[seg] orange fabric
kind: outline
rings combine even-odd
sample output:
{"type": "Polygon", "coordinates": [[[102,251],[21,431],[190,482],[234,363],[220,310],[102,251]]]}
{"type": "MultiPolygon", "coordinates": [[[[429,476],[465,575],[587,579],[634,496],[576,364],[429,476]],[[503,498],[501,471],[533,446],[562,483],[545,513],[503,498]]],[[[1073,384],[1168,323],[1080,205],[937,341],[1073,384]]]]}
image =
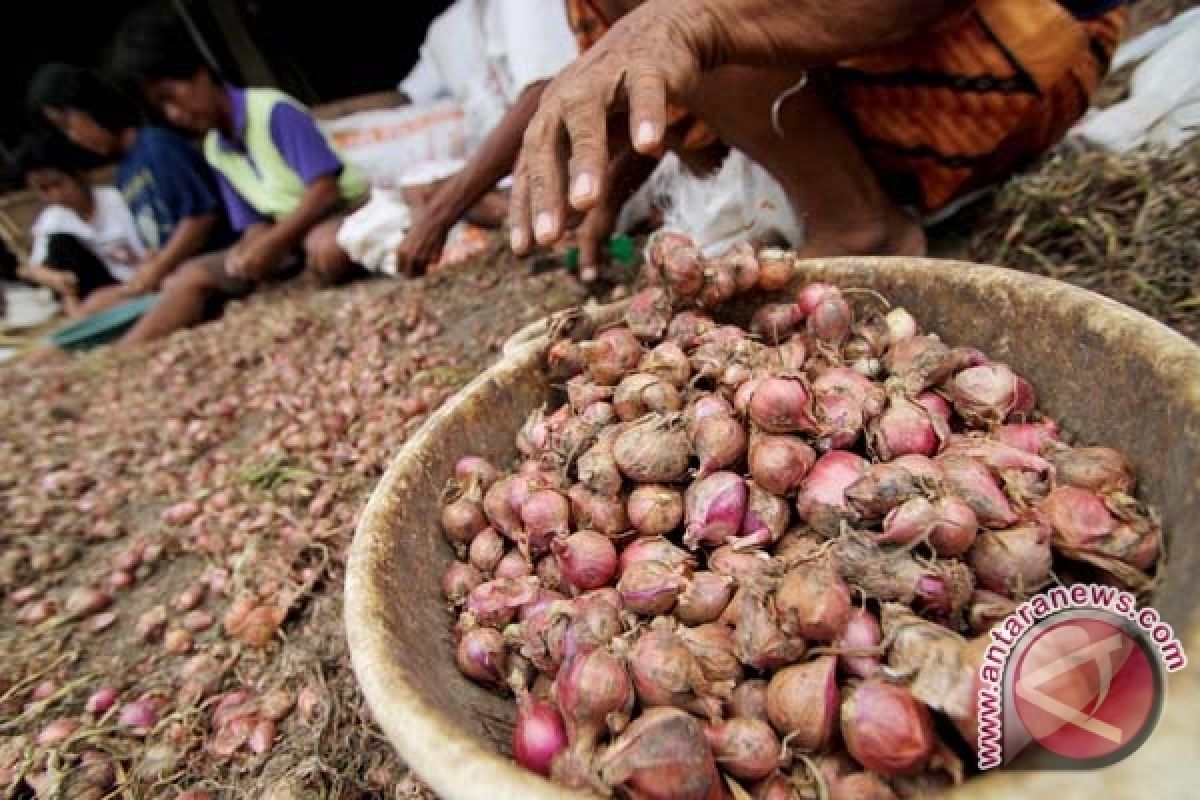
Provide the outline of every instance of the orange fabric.
{"type": "MultiPolygon", "coordinates": [[[[598,42],[612,25],[591,0],[565,0],[568,20],[581,52],[585,52],[598,42]]],[[[702,150],[715,144],[718,140],[716,133],[704,122],[696,118],[685,108],[676,104],[669,104],[667,110],[667,123],[672,132],[681,138],[682,149],[690,151],[702,150]]]]}
{"type": "Polygon", "coordinates": [[[1055,144],[1086,110],[1092,93],[1103,77],[1124,25],[1125,13],[1120,8],[1092,20],[1077,20],[1054,0],[980,0],[968,13],[911,42],[857,59],[847,60],[831,70],[831,86],[873,165],[892,189],[899,187],[905,199],[930,211],[1029,162],[1055,144]]]}

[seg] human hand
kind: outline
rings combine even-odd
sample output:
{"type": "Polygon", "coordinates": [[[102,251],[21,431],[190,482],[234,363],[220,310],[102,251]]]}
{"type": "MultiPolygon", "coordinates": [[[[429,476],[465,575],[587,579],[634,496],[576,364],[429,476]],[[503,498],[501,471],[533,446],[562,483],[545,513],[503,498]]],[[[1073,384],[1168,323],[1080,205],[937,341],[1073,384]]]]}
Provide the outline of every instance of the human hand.
{"type": "Polygon", "coordinates": [[[677,0],[647,3],[619,20],[600,41],[555,78],[544,92],[538,112],[527,128],[514,178],[510,216],[512,250],[520,255],[528,253],[535,241],[546,246],[561,237],[567,214],[567,178],[570,186],[569,203],[577,211],[590,211],[602,202],[609,190],[606,172],[609,161],[607,117],[628,110],[630,140],[637,151],[648,156],[662,151],[666,129],[668,97],[683,98],[697,81],[701,71],[700,53],[710,37],[710,15],[704,12],[704,0],[677,0]]]}
{"type": "Polygon", "coordinates": [[[447,222],[438,212],[427,210],[414,210],[414,222],[396,251],[398,272],[412,276],[423,274],[429,265],[440,258],[449,230],[453,222],[447,222]]]}
{"type": "Polygon", "coordinates": [[[577,244],[579,251],[579,278],[586,283],[591,283],[599,277],[599,269],[606,260],[605,248],[611,237],[615,226],[617,215],[608,203],[603,203],[588,212],[576,232],[577,244]]]}

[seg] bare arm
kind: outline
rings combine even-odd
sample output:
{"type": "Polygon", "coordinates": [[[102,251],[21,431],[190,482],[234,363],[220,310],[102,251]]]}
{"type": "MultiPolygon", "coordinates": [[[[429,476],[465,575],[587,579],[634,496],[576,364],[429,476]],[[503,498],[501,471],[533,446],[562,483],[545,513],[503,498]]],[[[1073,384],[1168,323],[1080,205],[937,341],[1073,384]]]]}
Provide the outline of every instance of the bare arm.
{"type": "Polygon", "coordinates": [[[158,290],[163,280],[185,261],[200,253],[217,221],[216,213],[185,218],[180,221],[172,235],[162,250],[142,264],[129,284],[129,293],[134,294],[158,290]]]}
{"type": "Polygon", "coordinates": [[[253,235],[248,231],[231,253],[227,261],[227,266],[231,273],[257,280],[265,278],[286,258],[287,254],[298,248],[312,228],[327,217],[340,204],[341,196],[336,173],[321,177],[309,184],[296,209],[273,224],[265,227],[253,235]]]}

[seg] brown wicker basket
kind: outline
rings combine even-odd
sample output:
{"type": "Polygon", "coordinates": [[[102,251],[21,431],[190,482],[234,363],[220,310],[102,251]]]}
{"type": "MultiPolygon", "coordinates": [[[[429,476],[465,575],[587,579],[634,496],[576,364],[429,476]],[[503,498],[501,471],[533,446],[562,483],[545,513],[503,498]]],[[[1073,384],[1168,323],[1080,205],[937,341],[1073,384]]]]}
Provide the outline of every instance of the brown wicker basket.
{"type": "MultiPolygon", "coordinates": [[[[459,456],[475,452],[503,464],[515,456],[514,435],[527,413],[550,398],[551,388],[540,368],[548,326],[545,321],[514,337],[503,359],[444,406],[402,449],[377,487],[362,516],[351,551],[346,585],[345,620],[355,673],[373,714],[400,755],[435,791],[448,800],[546,800],[579,796],[521,769],[505,757],[512,718],[511,701],[468,682],[454,668],[449,615],[440,596],[440,577],[452,554],[438,527],[440,493],[459,456]]],[[[1185,644],[1200,651],[1200,556],[1200,348],[1146,316],[1091,293],[1056,281],[1002,269],[955,262],[895,258],[816,260],[799,266],[797,278],[873,289],[913,311],[925,328],[940,333],[949,343],[974,345],[1013,365],[1040,387],[1054,387],[1040,398],[1041,406],[1068,430],[1125,450],[1134,460],[1148,500],[1161,511],[1171,560],[1156,604],[1185,644]]],[[[955,798],[1195,798],[1200,777],[1196,746],[1200,703],[1200,670],[1193,667],[1171,676],[1165,715],[1151,740],[1132,757],[1103,771],[1066,773],[1002,771],[969,782],[952,793],[955,798]]],[[[611,307],[595,313],[611,319],[618,313],[611,307]]]]}

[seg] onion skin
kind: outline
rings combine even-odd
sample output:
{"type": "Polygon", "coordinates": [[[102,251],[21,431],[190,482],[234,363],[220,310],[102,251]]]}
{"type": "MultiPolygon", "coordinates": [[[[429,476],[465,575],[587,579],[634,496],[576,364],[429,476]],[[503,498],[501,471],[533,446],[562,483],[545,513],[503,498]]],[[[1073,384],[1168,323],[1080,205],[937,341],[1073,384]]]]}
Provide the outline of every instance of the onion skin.
{"type": "Polygon", "coordinates": [[[932,719],[927,708],[905,689],[871,677],[851,691],[842,704],[841,713],[842,737],[851,755],[868,770],[884,776],[908,776],[920,772],[928,762],[936,744],[932,719]]]}
{"type": "MultiPolygon", "coordinates": [[[[865,608],[855,608],[850,612],[845,629],[835,644],[841,651],[869,650],[880,646],[882,639],[882,632],[879,620],[872,612],[865,608]]],[[[848,652],[840,652],[838,658],[844,673],[862,678],[868,677],[880,666],[881,654],[869,655],[865,654],[855,655],[848,652]]]]}
{"type": "Polygon", "coordinates": [[[634,563],[648,561],[657,561],[672,567],[685,567],[690,568],[695,565],[695,558],[685,551],[663,537],[654,537],[638,538],[629,543],[620,554],[619,563],[619,569],[622,574],[634,563]]]}
{"type": "Polygon", "coordinates": [[[948,489],[973,509],[980,524],[987,528],[1002,529],[1017,523],[1018,517],[1011,505],[989,470],[976,459],[958,455],[941,455],[935,461],[941,469],[948,489]]]}
{"type": "Polygon", "coordinates": [[[767,777],[778,768],[782,749],[780,742],[774,731],[766,721],[752,718],[734,718],[705,728],[706,737],[717,761],[723,770],[739,780],[758,781],[767,777]]]}
{"type": "Polygon", "coordinates": [[[651,484],[637,487],[630,494],[626,507],[627,517],[634,528],[643,536],[661,536],[671,533],[682,524],[685,510],[683,496],[677,489],[665,486],[651,484]]]}
{"type": "Polygon", "coordinates": [[[606,536],[615,537],[629,530],[630,524],[626,511],[625,504],[620,497],[593,493],[578,484],[567,490],[571,508],[571,517],[577,529],[592,529],[606,536]]]}
{"type": "Polygon", "coordinates": [[[1125,584],[1139,588],[1144,572],[1154,566],[1158,559],[1160,534],[1157,523],[1135,506],[1131,508],[1122,506],[1119,501],[1110,501],[1112,508],[1097,493],[1070,486],[1060,486],[1049,494],[1038,509],[1039,516],[1053,532],[1053,546],[1064,555],[1089,562],[1111,573],[1125,584]],[[1122,515],[1120,520],[1114,511],[1122,515]]]}
{"type": "Polygon", "coordinates": [[[727,615],[732,616],[735,629],[735,653],[740,661],[749,667],[763,671],[775,669],[795,662],[804,654],[806,647],[803,639],[790,637],[781,630],[767,596],[752,586],[746,586],[738,591],[727,610],[727,615]]]}
{"type": "Polygon", "coordinates": [[[981,587],[1005,596],[1018,597],[1028,595],[1051,580],[1052,556],[1049,529],[1035,524],[1028,524],[1001,531],[982,532],[966,556],[966,560],[974,570],[981,587]]]}
{"type": "Polygon", "coordinates": [[[618,467],[626,477],[640,483],[670,483],[682,479],[687,473],[690,450],[687,434],[680,415],[651,413],[633,423],[619,434],[614,443],[613,452],[618,467]]]}
{"type": "Polygon", "coordinates": [[[821,642],[833,642],[842,635],[848,623],[851,609],[850,591],[833,566],[826,561],[801,564],[789,571],[783,578],[775,594],[775,604],[781,629],[787,634],[821,642]]]}
{"type": "Polygon", "coordinates": [[[811,447],[797,437],[781,435],[756,435],[751,440],[748,455],[749,471],[755,482],[767,491],[780,496],[785,496],[798,489],[816,461],[816,454],[811,447]]]}
{"type": "Polygon", "coordinates": [[[741,717],[767,721],[766,702],[767,681],[760,679],[750,679],[740,683],[735,687],[727,704],[730,717],[741,717]]]}
{"type": "Polygon", "coordinates": [[[674,607],[677,597],[687,585],[687,580],[682,573],[681,568],[655,561],[634,562],[623,571],[617,586],[624,607],[637,614],[648,616],[666,614],[674,607]]]}
{"type": "Polygon", "coordinates": [[[714,684],[722,682],[728,687],[740,681],[743,675],[743,669],[734,652],[736,646],[732,629],[721,623],[710,623],[692,627],[680,625],[676,628],[676,634],[694,657],[705,677],[714,684]]]}
{"type": "Polygon", "coordinates": [[[686,515],[687,525],[683,540],[685,546],[694,550],[701,544],[712,547],[719,546],[739,532],[745,515],[748,492],[745,481],[733,472],[717,472],[692,484],[685,494],[686,515]]]}
{"type": "Polygon", "coordinates": [[[585,591],[609,585],[614,581],[617,572],[618,556],[613,543],[605,536],[595,531],[582,530],[554,541],[551,549],[558,560],[562,574],[569,586],[578,591],[585,591]]]}
{"type": "Polygon", "coordinates": [[[749,399],[748,412],[750,419],[762,430],[771,433],[784,433],[797,432],[816,433],[819,427],[812,411],[812,399],[803,381],[796,378],[767,378],[757,385],[749,399]]]}
{"type": "Polygon", "coordinates": [[[638,699],[644,708],[659,706],[672,706],[714,719],[719,716],[720,702],[710,695],[709,683],[688,648],[673,632],[670,621],[665,618],[659,618],[640,634],[628,656],[628,668],[638,699]]]}
{"type": "Polygon", "coordinates": [[[1039,455],[1058,446],[1062,442],[1059,428],[1053,420],[1047,418],[1035,423],[1013,423],[1001,425],[991,433],[997,441],[1022,450],[1033,455],[1039,455]]]}
{"type": "Polygon", "coordinates": [[[459,669],[465,676],[476,682],[494,686],[503,686],[506,669],[506,651],[503,637],[500,632],[491,628],[481,627],[466,631],[457,644],[455,659],[459,669]]]}
{"type": "Polygon", "coordinates": [[[708,571],[701,571],[693,574],[685,590],[678,596],[674,614],[677,619],[686,625],[700,625],[714,621],[719,618],[729,604],[734,592],[733,582],[729,577],[708,571]]]}
{"type": "Polygon", "coordinates": [[[1131,494],[1136,486],[1132,469],[1125,457],[1117,451],[1102,447],[1083,447],[1064,450],[1051,456],[1055,467],[1057,482],[1062,485],[1104,494],[1116,492],[1131,494]]]}
{"type": "Polygon", "coordinates": [[[855,515],[845,495],[845,490],[862,476],[868,466],[868,462],[855,454],[839,450],[831,450],[820,457],[808,474],[796,497],[796,506],[799,517],[820,532],[829,535],[836,535],[842,519],[853,519],[855,515]]]}
{"type": "Polygon", "coordinates": [[[840,697],[836,680],[836,659],[831,656],[823,656],[809,662],[781,669],[772,676],[767,687],[767,714],[771,724],[781,737],[787,738],[803,751],[818,751],[824,749],[829,743],[837,722],[840,697]]]}
{"type": "Polygon", "coordinates": [[[648,800],[723,800],[724,789],[701,723],[686,712],[670,708],[652,708],[643,713],[628,728],[603,754],[596,764],[601,779],[605,785],[625,788],[630,796],[648,800]]]}
{"type": "Polygon", "coordinates": [[[573,655],[565,662],[559,672],[554,685],[555,698],[558,708],[562,710],[569,741],[574,746],[590,748],[604,730],[619,731],[627,725],[635,700],[634,689],[626,668],[620,660],[602,647],[573,655]]]}

